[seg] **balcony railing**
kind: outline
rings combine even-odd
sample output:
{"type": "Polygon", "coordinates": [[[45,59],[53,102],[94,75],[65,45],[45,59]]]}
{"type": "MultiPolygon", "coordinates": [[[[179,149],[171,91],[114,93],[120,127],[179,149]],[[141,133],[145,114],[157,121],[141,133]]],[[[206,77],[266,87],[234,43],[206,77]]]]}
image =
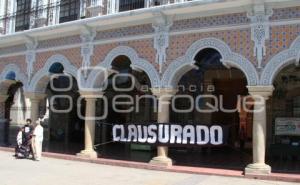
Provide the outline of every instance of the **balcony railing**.
{"type": "MultiPolygon", "coordinates": [[[[27,11],[8,13],[4,16],[0,16],[0,34],[9,34],[18,31],[40,27],[58,24],[64,22],[80,19],[87,17],[98,16],[108,14],[112,14],[120,12],[143,8],[149,8],[149,7],[165,5],[170,4],[187,2],[193,0],[74,0],[68,1],[70,5],[64,1],[65,2],[57,0],[58,1],[51,1],[52,3],[32,8],[27,11]],[[75,2],[79,4],[73,3],[75,2]],[[30,20],[23,20],[28,19],[30,20]]],[[[197,0],[200,1],[206,1],[204,0],[197,0]]]]}

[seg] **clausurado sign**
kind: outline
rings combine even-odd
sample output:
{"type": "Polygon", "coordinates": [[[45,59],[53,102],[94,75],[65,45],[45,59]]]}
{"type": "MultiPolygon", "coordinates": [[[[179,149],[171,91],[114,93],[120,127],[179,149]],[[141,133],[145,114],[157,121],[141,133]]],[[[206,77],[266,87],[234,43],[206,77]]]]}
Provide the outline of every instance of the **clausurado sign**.
{"type": "Polygon", "coordinates": [[[113,129],[113,141],[118,142],[138,143],[143,144],[168,145],[224,145],[227,140],[227,129],[224,129],[224,127],[219,125],[213,125],[209,126],[205,125],[185,125],[169,123],[167,124],[162,124],[154,123],[152,124],[114,124],[113,129]]]}

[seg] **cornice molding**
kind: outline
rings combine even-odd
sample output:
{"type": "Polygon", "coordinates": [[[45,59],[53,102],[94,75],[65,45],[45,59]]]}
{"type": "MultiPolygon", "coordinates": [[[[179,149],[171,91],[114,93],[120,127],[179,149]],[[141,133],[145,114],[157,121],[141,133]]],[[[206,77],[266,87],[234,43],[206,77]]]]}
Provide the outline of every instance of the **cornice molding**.
{"type": "MultiPolygon", "coordinates": [[[[12,43],[18,44],[19,43],[24,43],[23,35],[28,35],[35,38],[49,37],[50,36],[55,38],[66,33],[79,34],[82,26],[85,25],[95,28],[96,30],[105,29],[113,25],[117,28],[122,27],[129,24],[151,23],[154,17],[153,12],[158,12],[160,11],[164,14],[168,16],[172,16],[176,15],[175,20],[183,18],[186,19],[190,17],[201,17],[232,13],[244,12],[248,9],[253,5],[253,0],[236,0],[234,1],[207,1],[192,1],[183,3],[173,4],[148,8],[141,9],[113,14],[105,15],[83,19],[60,24],[51,26],[43,27],[16,33],[8,35],[0,36],[0,38],[2,41],[2,45],[12,43]],[[53,30],[54,31],[59,34],[53,34],[53,30]]],[[[300,6],[300,1],[292,0],[265,0],[266,6],[271,7],[275,6],[278,7],[287,7],[300,6]]]]}

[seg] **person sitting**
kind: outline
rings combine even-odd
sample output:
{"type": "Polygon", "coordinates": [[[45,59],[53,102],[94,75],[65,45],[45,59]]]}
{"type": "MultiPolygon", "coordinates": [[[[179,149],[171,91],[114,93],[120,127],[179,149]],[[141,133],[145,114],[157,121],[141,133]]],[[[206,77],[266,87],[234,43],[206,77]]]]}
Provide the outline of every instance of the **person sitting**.
{"type": "Polygon", "coordinates": [[[16,139],[17,144],[15,150],[15,156],[17,156],[17,154],[23,143],[23,134],[24,128],[22,127],[20,128],[19,129],[16,139]]]}

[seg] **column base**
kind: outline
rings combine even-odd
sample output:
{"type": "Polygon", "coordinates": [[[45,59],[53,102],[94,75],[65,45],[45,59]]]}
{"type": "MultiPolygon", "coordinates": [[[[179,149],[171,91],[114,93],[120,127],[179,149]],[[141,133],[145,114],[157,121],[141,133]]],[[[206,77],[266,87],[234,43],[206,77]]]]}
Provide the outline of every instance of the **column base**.
{"type": "Polygon", "coordinates": [[[154,157],[150,162],[150,164],[158,166],[169,167],[173,165],[173,163],[171,159],[167,157],[163,156],[157,156],[159,157],[154,157]]]}
{"type": "Polygon", "coordinates": [[[269,165],[265,164],[260,164],[257,163],[253,164],[249,164],[245,169],[245,173],[246,177],[248,175],[267,175],[271,174],[271,167],[269,165]]]}
{"type": "Polygon", "coordinates": [[[84,150],[80,151],[82,152],[75,154],[80,157],[87,158],[96,159],[98,157],[98,153],[96,151],[92,150],[84,150]]]}

